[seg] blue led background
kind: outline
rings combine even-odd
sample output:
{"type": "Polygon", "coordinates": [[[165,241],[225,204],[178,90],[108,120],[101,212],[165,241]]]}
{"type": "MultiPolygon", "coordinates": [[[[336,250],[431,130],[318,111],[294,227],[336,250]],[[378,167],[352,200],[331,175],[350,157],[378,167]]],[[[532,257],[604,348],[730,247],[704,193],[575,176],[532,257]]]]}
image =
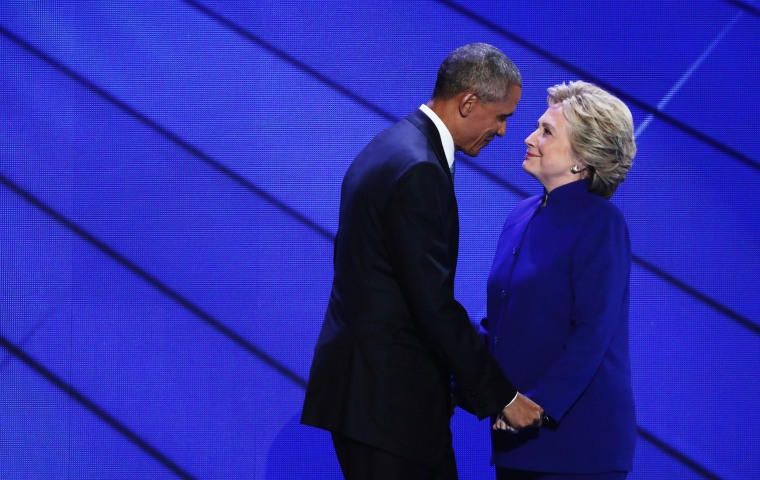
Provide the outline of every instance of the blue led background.
{"type": "MultiPolygon", "coordinates": [[[[0,7],[0,479],[230,479],[341,478],[326,432],[298,425],[304,388],[332,277],[332,249],[342,175],[357,152],[375,134],[429,99],[439,62],[455,47],[478,40],[496,45],[515,61],[524,76],[523,98],[505,134],[474,159],[458,155],[457,188],[462,228],[457,295],[476,321],[485,313],[485,284],[498,233],[513,205],[541,188],[521,170],[525,139],[546,107],[546,87],[576,78],[594,82],[623,98],[634,113],[639,151],[628,178],[613,199],[628,219],[635,258],[632,273],[631,344],[639,429],[634,479],[760,479],[760,111],[755,105],[760,76],[760,6],[758,2],[682,0],[554,2],[322,0],[190,1],[2,1],[0,7]]],[[[490,478],[488,424],[460,412],[452,420],[461,479],[490,478]]]]}

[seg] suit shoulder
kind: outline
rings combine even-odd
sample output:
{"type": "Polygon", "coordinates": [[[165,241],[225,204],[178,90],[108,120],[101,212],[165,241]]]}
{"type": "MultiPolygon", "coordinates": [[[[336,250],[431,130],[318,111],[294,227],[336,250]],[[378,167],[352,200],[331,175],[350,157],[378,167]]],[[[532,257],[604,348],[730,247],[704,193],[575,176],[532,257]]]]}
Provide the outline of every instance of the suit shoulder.
{"type": "Polygon", "coordinates": [[[398,179],[411,169],[424,164],[430,164],[440,169],[438,157],[432,149],[428,138],[412,124],[408,120],[403,120],[381,132],[367,145],[357,158],[358,161],[371,162],[377,168],[387,173],[392,173],[398,179]]]}

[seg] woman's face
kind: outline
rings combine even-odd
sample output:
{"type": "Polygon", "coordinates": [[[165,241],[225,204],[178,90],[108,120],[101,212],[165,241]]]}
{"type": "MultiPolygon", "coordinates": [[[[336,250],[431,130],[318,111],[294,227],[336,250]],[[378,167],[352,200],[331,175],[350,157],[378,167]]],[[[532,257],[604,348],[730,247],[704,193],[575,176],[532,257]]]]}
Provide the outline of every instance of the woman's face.
{"type": "Polygon", "coordinates": [[[527,149],[523,165],[524,170],[538,180],[549,193],[555,188],[580,179],[584,175],[574,174],[569,170],[577,163],[571,149],[567,122],[563,114],[561,105],[553,105],[548,108],[538,121],[538,125],[535,131],[525,139],[527,149]]]}

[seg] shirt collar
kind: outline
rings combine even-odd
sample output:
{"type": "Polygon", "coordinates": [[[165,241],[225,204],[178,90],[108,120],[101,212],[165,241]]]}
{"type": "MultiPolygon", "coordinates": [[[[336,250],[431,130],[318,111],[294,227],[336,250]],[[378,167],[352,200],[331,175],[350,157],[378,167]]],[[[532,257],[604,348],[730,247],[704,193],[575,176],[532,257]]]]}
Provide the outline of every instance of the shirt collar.
{"type": "Polygon", "coordinates": [[[453,138],[448,129],[440,118],[427,105],[423,104],[418,108],[432,120],[440,134],[443,148],[449,168],[451,169],[454,163],[455,146],[453,138]]]}

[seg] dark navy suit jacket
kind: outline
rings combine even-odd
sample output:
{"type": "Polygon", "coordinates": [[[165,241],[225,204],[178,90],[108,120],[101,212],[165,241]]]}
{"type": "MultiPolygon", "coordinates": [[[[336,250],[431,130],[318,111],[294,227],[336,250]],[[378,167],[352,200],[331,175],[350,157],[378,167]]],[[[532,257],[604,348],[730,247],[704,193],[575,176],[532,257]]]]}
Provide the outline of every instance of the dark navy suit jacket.
{"type": "Polygon", "coordinates": [[[488,282],[488,324],[490,349],[518,390],[539,404],[554,421],[552,428],[526,430],[516,435],[492,431],[493,459],[497,466],[546,472],[589,473],[631,469],[636,433],[629,355],[629,281],[631,258],[630,240],[626,222],[617,208],[603,197],[588,191],[588,180],[580,180],[555,189],[549,194],[546,206],[541,207],[542,196],[528,198],[517,206],[506,221],[498,245],[488,282]]]}
{"type": "Polygon", "coordinates": [[[459,228],[457,206],[449,170],[438,131],[431,120],[419,110],[375,137],[353,161],[343,180],[338,231],[334,248],[334,279],[329,303],[314,355],[301,422],[335,432],[376,447],[423,463],[436,464],[451,446],[450,419],[450,384],[452,375],[465,395],[468,407],[481,418],[497,413],[517,392],[507,380],[470,323],[468,315],[454,297],[454,279],[457,261],[459,228]]]}

